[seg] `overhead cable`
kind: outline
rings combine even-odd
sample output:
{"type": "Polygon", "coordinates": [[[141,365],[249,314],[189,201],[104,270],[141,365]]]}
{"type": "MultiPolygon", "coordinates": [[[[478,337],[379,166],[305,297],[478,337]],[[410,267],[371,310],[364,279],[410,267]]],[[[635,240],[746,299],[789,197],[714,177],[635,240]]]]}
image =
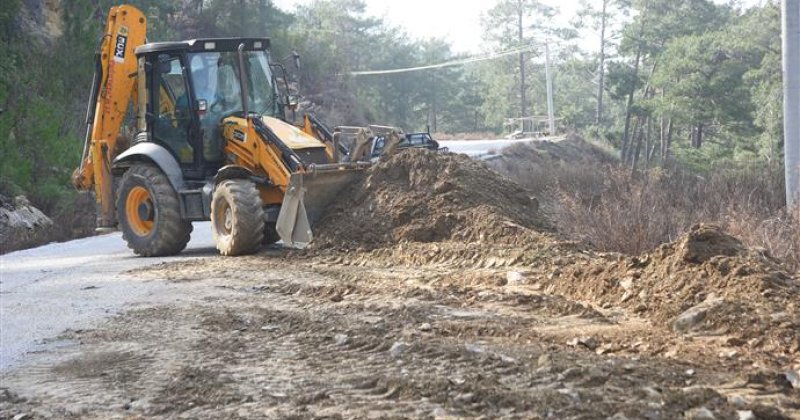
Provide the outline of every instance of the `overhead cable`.
{"type": "Polygon", "coordinates": [[[532,45],[482,56],[473,57],[445,62],[436,64],[421,66],[405,68],[382,70],[358,71],[350,72],[346,74],[354,76],[379,75],[405,73],[440,68],[458,66],[478,62],[491,60],[510,55],[518,54],[522,52],[530,51],[544,45],[532,45]]]}

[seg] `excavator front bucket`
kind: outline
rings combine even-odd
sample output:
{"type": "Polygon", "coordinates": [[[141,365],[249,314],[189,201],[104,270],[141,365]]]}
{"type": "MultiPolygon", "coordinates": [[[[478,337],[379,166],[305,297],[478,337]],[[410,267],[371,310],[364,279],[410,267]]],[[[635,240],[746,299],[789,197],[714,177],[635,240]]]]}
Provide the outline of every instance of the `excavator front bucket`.
{"type": "Polygon", "coordinates": [[[349,163],[341,164],[318,165],[308,172],[292,174],[290,180],[277,221],[276,229],[285,247],[304,249],[313,239],[312,229],[315,223],[321,219],[326,209],[343,190],[349,185],[365,175],[365,169],[369,167],[369,163],[349,163]]]}

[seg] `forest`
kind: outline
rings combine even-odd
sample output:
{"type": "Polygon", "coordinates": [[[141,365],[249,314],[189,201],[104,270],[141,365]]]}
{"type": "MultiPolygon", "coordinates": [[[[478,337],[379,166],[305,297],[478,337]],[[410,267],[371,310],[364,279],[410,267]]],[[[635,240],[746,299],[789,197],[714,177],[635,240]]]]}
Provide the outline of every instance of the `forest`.
{"type": "MultiPolygon", "coordinates": [[[[304,109],[320,115],[329,125],[379,123],[400,126],[408,131],[429,129],[435,133],[485,133],[502,136],[506,118],[546,114],[544,43],[549,45],[553,70],[554,108],[560,128],[614,146],[623,162],[635,170],[675,165],[703,172],[727,163],[780,165],[782,153],[782,104],[780,60],[780,9],[776,0],[745,9],[737,1],[683,0],[585,0],[566,26],[553,17],[561,11],[539,0],[496,0],[482,18],[483,54],[512,53],[472,64],[396,74],[356,75],[352,72],[421,66],[468,58],[440,39],[423,39],[368,15],[362,0],[314,0],[292,10],[280,10],[269,0],[183,0],[177,1],[131,0],[148,15],[148,39],[153,41],[232,36],[269,36],[273,42],[273,60],[289,67],[292,85],[302,97],[304,109]],[[299,69],[289,65],[293,51],[302,56],[299,69]]],[[[0,13],[0,145],[0,189],[7,195],[25,194],[44,210],[67,209],[74,195],[67,180],[78,163],[85,131],[85,106],[92,78],[93,56],[111,0],[50,1],[4,0],[0,13]],[[34,12],[49,5],[52,17],[46,21],[34,12]]]]}

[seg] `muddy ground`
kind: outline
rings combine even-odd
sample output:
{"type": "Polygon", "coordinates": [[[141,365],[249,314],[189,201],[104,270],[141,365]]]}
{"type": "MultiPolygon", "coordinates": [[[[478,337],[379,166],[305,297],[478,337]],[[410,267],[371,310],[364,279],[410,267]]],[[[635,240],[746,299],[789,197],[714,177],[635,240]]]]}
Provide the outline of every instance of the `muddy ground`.
{"type": "MultiPolygon", "coordinates": [[[[0,418],[97,418],[556,418],[673,419],[800,418],[800,391],[794,389],[779,360],[739,349],[745,347],[719,334],[686,336],[622,306],[597,305],[548,293],[525,271],[534,257],[468,259],[470,245],[442,243],[404,246],[365,253],[304,253],[273,250],[246,259],[209,258],[190,262],[170,263],[131,273],[143,281],[167,280],[198,291],[195,298],[168,305],[137,308],[92,330],[66,332],[61,346],[33,366],[3,377],[0,418]]],[[[566,247],[541,247],[539,258],[556,258],[566,247]]],[[[498,249],[497,255],[512,255],[514,248],[498,249]]]]}

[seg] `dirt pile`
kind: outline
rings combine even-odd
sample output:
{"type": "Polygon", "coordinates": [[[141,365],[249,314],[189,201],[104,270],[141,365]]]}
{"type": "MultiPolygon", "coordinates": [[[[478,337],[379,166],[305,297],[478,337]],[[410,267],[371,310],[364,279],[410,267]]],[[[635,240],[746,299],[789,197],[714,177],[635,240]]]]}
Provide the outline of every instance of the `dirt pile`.
{"type": "Polygon", "coordinates": [[[501,154],[490,162],[490,166],[505,174],[514,174],[527,172],[531,170],[539,170],[566,165],[573,166],[591,164],[613,164],[619,160],[610,152],[593,143],[588,141],[576,134],[570,134],[562,141],[534,141],[514,144],[502,150],[501,154]]]}
{"type": "Polygon", "coordinates": [[[608,254],[555,268],[544,286],[550,292],[595,302],[602,306],[623,306],[648,317],[678,333],[729,336],[739,343],[789,356],[800,354],[800,281],[787,273],[776,260],[762,251],[747,248],[737,239],[725,233],[716,226],[698,225],[675,242],[661,246],[652,253],[637,257],[625,257],[615,254],[608,254]]]}
{"type": "Polygon", "coordinates": [[[550,225],[539,212],[537,200],[527,191],[482,164],[462,155],[437,153],[419,149],[410,149],[372,167],[365,179],[351,186],[328,210],[324,219],[317,223],[315,246],[319,248],[335,247],[372,249],[400,242],[435,242],[444,241],[512,243],[522,241],[530,232],[551,230],[550,225]]]}

